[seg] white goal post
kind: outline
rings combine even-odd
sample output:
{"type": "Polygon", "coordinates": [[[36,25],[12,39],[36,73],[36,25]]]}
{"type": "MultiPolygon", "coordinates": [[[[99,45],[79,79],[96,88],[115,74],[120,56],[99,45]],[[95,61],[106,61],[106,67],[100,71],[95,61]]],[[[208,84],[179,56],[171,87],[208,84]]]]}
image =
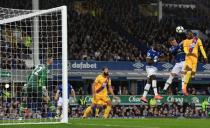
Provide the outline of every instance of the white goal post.
{"type": "Polygon", "coordinates": [[[33,11],[31,10],[24,10],[4,8],[0,8],[0,58],[1,65],[0,68],[0,107],[0,125],[15,124],[24,124],[29,123],[33,124],[63,123],[68,123],[68,76],[67,33],[67,6],[62,6],[50,9],[33,11]],[[57,104],[54,98],[55,94],[59,87],[57,86],[62,86],[62,94],[60,94],[63,99],[61,116],[59,118],[55,118],[57,113],[56,110],[57,104]],[[39,65],[41,69],[46,68],[46,81],[40,80],[44,75],[44,73],[37,74],[37,77],[32,78],[37,81],[32,83],[31,87],[28,83],[30,80],[30,75],[34,73],[34,71],[39,65]],[[35,19],[38,19],[37,23],[39,28],[38,37],[34,37],[34,28],[33,24],[35,19]],[[38,55],[40,63],[41,64],[35,65],[37,59],[34,58],[34,54],[38,55]],[[54,63],[48,67],[48,59],[53,58],[54,63]],[[11,75],[3,76],[3,72],[7,72],[11,75]],[[37,42],[38,49],[34,50],[35,46],[37,42]],[[41,92],[37,91],[41,86],[41,92]],[[23,101],[25,102],[23,107],[21,106],[23,101]],[[29,101],[27,97],[32,97],[29,101]],[[3,86],[6,84],[11,86],[3,86]],[[32,92],[29,91],[31,88],[32,92]],[[24,94],[27,93],[27,96],[24,94]]]}

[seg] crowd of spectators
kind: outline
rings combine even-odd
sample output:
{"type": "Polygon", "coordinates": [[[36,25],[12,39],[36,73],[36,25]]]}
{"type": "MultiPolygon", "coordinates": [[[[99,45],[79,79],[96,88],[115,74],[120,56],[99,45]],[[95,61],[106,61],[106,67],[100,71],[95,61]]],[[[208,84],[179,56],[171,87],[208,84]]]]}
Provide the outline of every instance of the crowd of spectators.
{"type": "Polygon", "coordinates": [[[129,41],[124,38],[120,37],[119,34],[111,30],[110,26],[103,21],[102,21],[98,18],[93,16],[90,14],[79,14],[75,12],[69,15],[71,16],[69,25],[68,23],[70,29],[69,32],[69,47],[70,47],[69,51],[70,59],[81,60],[98,60],[113,61],[120,60],[137,61],[141,59],[142,59],[142,57],[137,48],[133,44],[128,42],[129,41]]]}
{"type": "Polygon", "coordinates": [[[21,35],[20,37],[22,37],[22,36],[21,31],[17,30],[14,30],[9,28],[5,28],[4,30],[2,29],[1,33],[2,39],[0,40],[1,52],[0,54],[1,58],[1,62],[0,67],[4,69],[25,69],[26,67],[24,60],[25,59],[29,58],[31,53],[31,50],[27,48],[24,44],[24,42],[26,38],[18,38],[17,35],[21,35]]]}
{"type": "MultiPolygon", "coordinates": [[[[204,87],[196,88],[196,86],[192,86],[194,87],[188,87],[188,91],[190,95],[210,95],[210,87],[208,86],[209,87],[204,87]]],[[[169,89],[167,91],[166,95],[182,95],[182,92],[177,88],[179,87],[169,87],[169,89]]],[[[162,89],[161,88],[157,89],[159,90],[160,93],[162,89]]]]}
{"type": "MultiPolygon", "coordinates": [[[[205,118],[209,117],[209,111],[208,107],[205,108],[199,107],[192,103],[188,103],[184,102],[183,104],[178,104],[175,102],[171,104],[169,103],[164,103],[159,105],[157,104],[152,105],[154,104],[126,105],[119,105],[113,106],[113,107],[110,114],[110,118],[132,118],[157,117],[178,118],[178,117],[195,118],[205,118]]],[[[11,102],[6,102],[0,103],[0,119],[19,119],[20,117],[19,107],[20,103],[19,101],[13,99],[11,102]]],[[[24,119],[28,119],[33,118],[33,119],[50,118],[54,118],[56,114],[56,113],[50,111],[47,104],[43,104],[43,107],[40,109],[35,111],[31,111],[33,110],[29,108],[24,109],[23,113],[23,117],[24,119]]],[[[72,118],[81,118],[86,107],[87,106],[75,105],[71,106],[69,106],[69,117],[72,118]]],[[[103,111],[101,109],[100,114],[102,117],[103,111]]],[[[91,116],[94,117],[94,114],[91,116]]]]}
{"type": "MultiPolygon", "coordinates": [[[[195,0],[162,0],[163,3],[168,4],[194,4],[195,2],[195,0]]],[[[142,0],[142,3],[145,3],[143,4],[148,3],[146,4],[151,3],[155,3],[159,0],[142,0]]]]}
{"type": "Polygon", "coordinates": [[[44,105],[40,108],[39,109],[35,108],[33,108],[37,110],[36,111],[31,109],[32,108],[24,108],[24,109],[21,113],[20,110],[20,101],[18,100],[13,99],[11,102],[7,101],[9,102],[4,102],[0,103],[0,120],[5,119],[11,119],[16,120],[21,118],[28,119],[33,119],[31,118],[35,119],[48,118],[52,118],[56,115],[55,113],[50,111],[47,104],[42,104],[44,105]]]}
{"type": "MultiPolygon", "coordinates": [[[[117,24],[119,24],[123,29],[134,37],[138,39],[141,47],[140,49],[143,47],[143,49],[148,49],[148,45],[149,46],[154,43],[157,43],[161,45],[165,48],[164,51],[169,51],[166,49],[170,46],[167,43],[168,36],[169,37],[174,35],[177,39],[179,43],[184,37],[179,35],[175,33],[175,30],[176,26],[181,25],[185,27],[187,29],[196,29],[200,30],[204,33],[206,34],[206,29],[207,31],[210,25],[208,22],[209,16],[205,9],[203,10],[199,8],[192,9],[190,8],[184,8],[170,7],[164,6],[163,9],[163,17],[161,21],[159,22],[157,21],[157,17],[153,16],[144,16],[140,13],[138,4],[134,4],[137,2],[135,0],[131,2],[131,1],[118,2],[117,0],[113,0],[112,2],[106,1],[100,2],[102,1],[98,1],[99,6],[104,10],[105,16],[106,14],[109,19],[117,24]],[[147,47],[144,47],[145,43],[147,47]],[[203,21],[201,22],[198,21],[203,21]]],[[[205,46],[210,47],[208,44],[209,44],[209,40],[207,40],[203,42],[205,46]]],[[[168,57],[166,61],[171,62],[172,60],[168,57]]]]}
{"type": "MultiPolygon", "coordinates": [[[[161,21],[158,21],[156,16],[146,16],[140,11],[141,2],[137,0],[123,0],[123,2],[116,0],[97,0],[85,1],[88,3],[93,5],[85,11],[79,11],[74,9],[73,1],[61,0],[63,1],[58,1],[50,2],[49,7],[45,4],[41,4],[40,8],[49,8],[56,5],[68,4],[68,37],[69,59],[76,60],[88,60],[111,61],[145,61],[146,51],[153,43],[157,43],[165,53],[165,62],[171,62],[175,61],[168,53],[169,44],[167,43],[168,37],[175,36],[179,42],[184,38],[177,33],[176,35],[175,28],[177,25],[181,25],[188,29],[189,28],[201,30],[204,34],[209,35],[208,29],[210,26],[209,22],[210,17],[206,10],[197,7],[193,8],[182,8],[163,6],[163,17],[161,21]],[[95,12],[100,10],[100,16],[98,12],[95,12]]],[[[24,51],[16,49],[8,42],[2,42],[1,49],[2,62],[1,67],[4,68],[19,68],[24,69],[25,65],[23,59],[20,55],[25,55],[24,51]],[[7,50],[11,50],[17,55],[8,55],[8,53],[3,53],[7,50]]],[[[208,52],[210,48],[210,40],[206,39],[203,43],[208,52]]],[[[177,1],[174,3],[186,4],[196,2],[193,0],[191,1],[177,1]]],[[[25,8],[31,9],[30,7],[31,3],[29,2],[25,8]]],[[[8,3],[6,2],[1,4],[4,6],[8,3]]],[[[162,1],[166,3],[170,1],[162,1]]],[[[209,51],[207,55],[210,55],[209,51]]]]}
{"type": "MultiPolygon", "coordinates": [[[[193,104],[185,103],[182,104],[184,105],[178,105],[175,101],[173,104],[169,104],[165,103],[160,105],[123,105],[113,106],[110,116],[112,118],[134,118],[153,117],[166,117],[173,118],[177,117],[196,118],[204,118],[209,117],[208,109],[202,110],[201,107],[197,107],[193,104]]],[[[71,106],[70,109],[70,117],[77,118],[78,118],[82,117],[85,107],[81,106],[71,106]]],[[[101,114],[103,114],[103,111],[101,111],[101,114]]],[[[92,116],[94,117],[94,113],[92,116]]]]}
{"type": "Polygon", "coordinates": [[[20,9],[24,9],[31,10],[32,8],[32,1],[24,0],[15,1],[11,0],[1,0],[0,3],[1,7],[8,8],[20,9]]]}
{"type": "MultiPolygon", "coordinates": [[[[141,95],[143,92],[143,88],[145,84],[142,84],[138,86],[140,87],[132,91],[132,89],[131,85],[130,88],[127,83],[123,83],[123,84],[116,82],[112,82],[112,87],[114,94],[119,95],[141,95]]],[[[208,84],[197,84],[191,83],[189,87],[188,85],[188,93],[191,95],[210,95],[210,85],[208,84]]],[[[74,89],[76,93],[76,95],[90,95],[92,94],[92,90],[91,85],[92,87],[92,82],[88,83],[90,84],[84,84],[79,82],[75,82],[72,84],[74,89]]],[[[180,84],[176,82],[174,82],[167,90],[166,94],[164,95],[183,95],[180,84]]],[[[166,81],[158,81],[157,85],[158,87],[158,92],[162,92],[165,82],[166,81]]],[[[154,93],[152,89],[149,92],[149,94],[153,95],[154,93]]]]}

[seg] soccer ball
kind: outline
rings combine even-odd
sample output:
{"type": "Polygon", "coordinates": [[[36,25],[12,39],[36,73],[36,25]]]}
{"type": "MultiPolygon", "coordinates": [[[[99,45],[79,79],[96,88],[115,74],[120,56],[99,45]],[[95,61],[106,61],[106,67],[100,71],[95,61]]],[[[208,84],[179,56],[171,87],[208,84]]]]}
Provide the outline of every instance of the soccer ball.
{"type": "Polygon", "coordinates": [[[177,26],[176,28],[176,32],[179,33],[183,33],[184,31],[184,30],[183,26],[177,26]]]}
{"type": "Polygon", "coordinates": [[[118,97],[116,97],[112,99],[112,105],[119,105],[121,101],[122,100],[118,97]]]}
{"type": "Polygon", "coordinates": [[[9,84],[5,84],[5,87],[6,89],[9,88],[10,85],[9,84]]]}

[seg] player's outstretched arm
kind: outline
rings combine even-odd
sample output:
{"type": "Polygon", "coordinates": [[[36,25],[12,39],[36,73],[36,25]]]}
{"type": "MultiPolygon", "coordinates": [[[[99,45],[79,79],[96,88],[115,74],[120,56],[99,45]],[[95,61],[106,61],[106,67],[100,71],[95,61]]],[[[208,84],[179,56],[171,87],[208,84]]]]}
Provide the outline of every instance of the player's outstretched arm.
{"type": "Polygon", "coordinates": [[[207,56],[202,44],[203,43],[199,44],[199,47],[202,54],[204,58],[205,62],[207,62],[207,56]]]}

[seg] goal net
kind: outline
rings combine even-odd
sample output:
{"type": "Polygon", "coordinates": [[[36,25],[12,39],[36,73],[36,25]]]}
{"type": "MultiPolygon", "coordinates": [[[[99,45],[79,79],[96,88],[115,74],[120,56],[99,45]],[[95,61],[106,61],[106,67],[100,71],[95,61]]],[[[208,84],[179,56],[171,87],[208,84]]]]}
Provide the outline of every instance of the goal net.
{"type": "Polygon", "coordinates": [[[47,123],[68,122],[68,116],[67,85],[68,81],[67,60],[67,13],[66,6],[54,8],[53,9],[32,11],[33,10],[24,10],[4,8],[0,8],[0,124],[34,123],[47,123]],[[58,112],[56,93],[60,85],[63,91],[58,94],[63,99],[58,112]]]}

